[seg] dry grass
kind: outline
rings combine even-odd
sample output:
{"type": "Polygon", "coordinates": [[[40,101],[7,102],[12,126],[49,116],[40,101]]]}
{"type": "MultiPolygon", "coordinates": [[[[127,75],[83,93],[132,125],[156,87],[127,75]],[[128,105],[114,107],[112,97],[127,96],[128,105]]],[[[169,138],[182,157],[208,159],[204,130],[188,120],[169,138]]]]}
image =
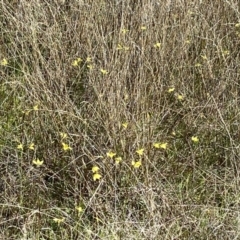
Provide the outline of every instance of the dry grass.
{"type": "Polygon", "coordinates": [[[23,1],[2,1],[0,8],[0,60],[6,59],[9,64],[0,66],[1,85],[0,90],[0,157],[1,171],[0,190],[0,239],[205,239],[240,239],[239,182],[239,109],[239,67],[240,27],[240,7],[237,0],[221,1],[163,1],[92,1],[56,1],[23,1]],[[110,150],[123,158],[119,165],[106,155],[110,150]],[[93,181],[92,166],[98,166],[102,179],[93,181]],[[168,143],[167,149],[157,149],[152,146],[155,142],[168,143]],[[131,162],[140,160],[142,165],[134,170],[131,162]],[[135,151],[144,147],[144,155],[140,156],[135,151]],[[37,159],[44,162],[38,167],[32,163],[37,159]],[[71,150],[64,151],[62,142],[70,146],[71,150]],[[196,135],[200,141],[195,143],[190,139],[196,135]],[[72,64],[78,57],[82,59],[76,66],[72,64]],[[82,206],[83,211],[77,212],[77,206],[82,206]],[[64,140],[59,133],[67,133],[64,140]],[[168,92],[173,86],[174,92],[168,92]],[[126,129],[122,123],[128,123],[126,129]],[[34,142],[33,149],[28,148],[34,142]]]}

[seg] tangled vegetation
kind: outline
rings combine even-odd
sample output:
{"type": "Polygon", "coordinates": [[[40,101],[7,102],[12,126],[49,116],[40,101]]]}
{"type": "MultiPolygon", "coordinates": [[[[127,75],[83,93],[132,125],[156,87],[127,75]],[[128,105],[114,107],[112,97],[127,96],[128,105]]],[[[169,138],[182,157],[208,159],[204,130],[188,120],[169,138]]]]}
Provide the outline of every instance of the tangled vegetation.
{"type": "Polygon", "coordinates": [[[0,191],[0,239],[120,239],[240,239],[239,183],[240,177],[239,151],[240,129],[239,55],[240,43],[240,6],[238,0],[220,1],[194,0],[158,1],[102,0],[98,1],[82,0],[21,1],[2,1],[0,5],[0,83],[0,164],[1,168],[0,191]]]}

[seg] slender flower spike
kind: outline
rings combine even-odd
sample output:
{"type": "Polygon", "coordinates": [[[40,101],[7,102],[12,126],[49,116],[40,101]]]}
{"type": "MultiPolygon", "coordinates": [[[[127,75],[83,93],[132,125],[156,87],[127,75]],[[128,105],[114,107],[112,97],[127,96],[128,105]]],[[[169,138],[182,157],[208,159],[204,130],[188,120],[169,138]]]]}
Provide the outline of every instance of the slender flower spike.
{"type": "Polygon", "coordinates": [[[38,159],[36,159],[31,162],[38,167],[42,165],[44,161],[43,160],[41,161],[38,159]]]}
{"type": "Polygon", "coordinates": [[[175,88],[173,87],[168,89],[168,93],[170,93],[174,92],[175,88]]]}
{"type": "Polygon", "coordinates": [[[156,48],[160,48],[161,47],[161,43],[160,42],[156,42],[158,43],[154,44],[155,49],[156,48]]]}
{"type": "Polygon", "coordinates": [[[112,159],[115,155],[116,157],[116,153],[111,151],[109,151],[108,153],[107,151],[107,156],[111,158],[112,159]]]}
{"type": "Polygon", "coordinates": [[[0,65],[5,66],[9,63],[8,62],[6,59],[7,58],[3,58],[0,63],[0,65]]]}
{"type": "Polygon", "coordinates": [[[125,123],[122,123],[123,128],[126,129],[128,127],[128,123],[127,122],[123,122],[125,123]]]}
{"type": "Polygon", "coordinates": [[[100,180],[102,176],[98,173],[95,173],[93,176],[93,180],[96,181],[96,180],[100,180]]]}
{"type": "Polygon", "coordinates": [[[58,218],[54,218],[53,221],[59,224],[65,221],[65,218],[60,218],[62,219],[58,218]]]}
{"type": "Polygon", "coordinates": [[[136,163],[133,159],[132,164],[132,166],[135,168],[139,168],[142,164],[141,165],[141,161],[136,161],[136,163]]]}
{"type": "Polygon", "coordinates": [[[95,165],[95,166],[92,167],[92,172],[94,173],[98,173],[99,169],[99,167],[95,165]]]}
{"type": "Polygon", "coordinates": [[[23,151],[23,144],[19,144],[17,147],[17,149],[19,149],[23,151]]]}
{"type": "Polygon", "coordinates": [[[69,145],[62,142],[62,147],[64,151],[72,150],[72,149],[69,145]]]}
{"type": "Polygon", "coordinates": [[[115,159],[115,163],[118,165],[122,160],[122,157],[116,157],[115,159]]]}
{"type": "Polygon", "coordinates": [[[35,146],[34,143],[32,143],[29,145],[29,149],[34,150],[35,146]]]}
{"type": "Polygon", "coordinates": [[[108,71],[104,69],[100,69],[100,70],[103,75],[107,75],[108,73],[108,71]]]}
{"type": "Polygon", "coordinates": [[[141,156],[142,154],[143,156],[144,148],[140,148],[142,149],[138,149],[136,152],[137,154],[141,156]]]}
{"type": "Polygon", "coordinates": [[[169,144],[165,143],[154,143],[153,145],[154,147],[159,149],[159,148],[163,149],[167,149],[167,145],[169,144]]]}
{"type": "Polygon", "coordinates": [[[198,143],[199,142],[199,138],[196,136],[192,136],[191,140],[195,143],[198,143]]]}
{"type": "Polygon", "coordinates": [[[38,105],[35,105],[33,108],[34,111],[38,111],[39,109],[38,110],[38,105]]]}

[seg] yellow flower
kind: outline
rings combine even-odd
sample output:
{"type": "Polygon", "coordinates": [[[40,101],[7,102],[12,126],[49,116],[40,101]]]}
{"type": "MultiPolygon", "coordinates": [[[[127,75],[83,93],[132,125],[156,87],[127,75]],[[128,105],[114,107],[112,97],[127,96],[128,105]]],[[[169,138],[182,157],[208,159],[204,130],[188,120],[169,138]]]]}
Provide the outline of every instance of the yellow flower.
{"type": "Polygon", "coordinates": [[[126,29],[121,29],[121,31],[124,35],[125,34],[130,31],[126,29]]]}
{"type": "Polygon", "coordinates": [[[197,63],[196,62],[195,67],[201,67],[203,65],[199,63],[197,63]]]}
{"type": "Polygon", "coordinates": [[[118,44],[117,49],[118,50],[122,50],[123,48],[121,44],[118,44]]]}
{"type": "Polygon", "coordinates": [[[81,61],[82,63],[82,59],[80,58],[78,58],[72,62],[72,66],[78,66],[81,61]]]}
{"type": "Polygon", "coordinates": [[[178,96],[177,94],[177,99],[179,100],[183,100],[184,97],[183,96],[179,94],[178,96]]]}
{"type": "Polygon", "coordinates": [[[0,65],[5,66],[9,63],[8,62],[6,59],[7,58],[3,58],[0,63],[0,65]]]}
{"type": "Polygon", "coordinates": [[[174,91],[176,89],[173,87],[168,89],[168,93],[170,93],[174,91]]]}
{"type": "Polygon", "coordinates": [[[110,151],[109,151],[108,153],[107,151],[107,156],[111,158],[112,158],[117,155],[115,154],[117,153],[110,151]]]}
{"type": "Polygon", "coordinates": [[[34,143],[32,143],[29,145],[29,149],[34,150],[35,146],[34,143]]]}
{"type": "Polygon", "coordinates": [[[108,71],[101,68],[100,70],[103,75],[109,74],[108,73],[108,71]]]}
{"type": "Polygon", "coordinates": [[[38,159],[36,159],[31,162],[37,166],[41,166],[42,165],[44,161],[43,160],[41,161],[38,159]]]}
{"type": "Polygon", "coordinates": [[[207,60],[208,59],[206,55],[201,55],[201,56],[203,60],[207,60]]]}
{"type": "Polygon", "coordinates": [[[128,123],[127,122],[123,122],[125,123],[122,123],[123,128],[126,129],[128,127],[128,123]]]}
{"type": "Polygon", "coordinates": [[[61,131],[60,135],[62,139],[66,139],[67,138],[67,134],[66,133],[62,133],[61,131]]]}
{"type": "Polygon", "coordinates": [[[34,111],[38,111],[39,109],[38,110],[38,105],[35,105],[33,108],[34,111]]]}
{"type": "Polygon", "coordinates": [[[100,180],[102,176],[98,173],[95,173],[93,176],[93,180],[96,181],[96,180],[100,180]]]}
{"type": "Polygon", "coordinates": [[[196,136],[192,136],[191,140],[196,143],[199,142],[199,138],[196,136]]]}
{"type": "Polygon", "coordinates": [[[135,152],[141,156],[142,154],[143,156],[144,149],[145,148],[140,148],[142,149],[139,149],[135,152]]]}
{"type": "Polygon", "coordinates": [[[79,206],[76,206],[76,211],[77,209],[78,213],[82,213],[83,211],[83,207],[79,206]]]}
{"type": "Polygon", "coordinates": [[[53,221],[59,224],[65,221],[65,218],[60,218],[62,219],[58,218],[54,218],[53,221]]]}
{"type": "Polygon", "coordinates": [[[223,56],[231,54],[230,53],[230,51],[226,50],[225,49],[222,53],[223,56]]]}
{"type": "Polygon", "coordinates": [[[132,166],[135,168],[139,168],[141,165],[141,161],[140,160],[135,162],[133,159],[132,164],[132,166]]]}
{"type": "Polygon", "coordinates": [[[99,171],[99,167],[95,165],[95,166],[92,167],[92,171],[93,173],[97,173],[99,171]]]}
{"type": "Polygon", "coordinates": [[[168,143],[155,143],[152,145],[156,148],[167,149],[168,143]]]}
{"type": "Polygon", "coordinates": [[[186,44],[190,44],[191,42],[191,41],[187,39],[185,42],[186,44]]]}
{"type": "Polygon", "coordinates": [[[73,149],[69,146],[69,145],[62,142],[62,146],[64,151],[71,150],[73,149]]]}
{"type": "Polygon", "coordinates": [[[118,164],[122,161],[122,157],[116,157],[115,159],[115,163],[118,164]]]}
{"type": "Polygon", "coordinates": [[[19,144],[17,147],[17,149],[23,150],[23,144],[19,144]]]}
{"type": "Polygon", "coordinates": [[[160,48],[161,47],[161,43],[160,42],[156,42],[158,43],[154,44],[155,49],[156,48],[160,48]]]}
{"type": "Polygon", "coordinates": [[[93,65],[91,64],[87,65],[87,69],[88,67],[91,71],[93,69],[93,65]]]}
{"type": "Polygon", "coordinates": [[[90,63],[92,61],[91,57],[87,57],[86,62],[90,63]]]}
{"type": "Polygon", "coordinates": [[[146,30],[148,28],[145,26],[141,26],[141,30],[146,30]]]}

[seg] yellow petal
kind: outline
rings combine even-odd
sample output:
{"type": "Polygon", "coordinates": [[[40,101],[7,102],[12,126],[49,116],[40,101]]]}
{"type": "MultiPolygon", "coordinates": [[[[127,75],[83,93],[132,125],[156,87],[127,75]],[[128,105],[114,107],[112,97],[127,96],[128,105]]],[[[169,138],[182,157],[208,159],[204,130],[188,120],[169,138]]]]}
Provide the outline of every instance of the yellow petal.
{"type": "Polygon", "coordinates": [[[35,105],[33,108],[34,111],[40,110],[38,108],[38,105],[35,105]]]}
{"type": "Polygon", "coordinates": [[[170,93],[174,91],[176,89],[173,87],[168,89],[168,93],[170,93]]]}
{"type": "Polygon", "coordinates": [[[117,50],[122,50],[123,48],[120,43],[119,45],[118,43],[117,50]]]}
{"type": "Polygon", "coordinates": [[[141,165],[141,161],[135,161],[137,162],[133,161],[132,162],[132,166],[135,168],[139,168],[141,165]]]}
{"type": "Polygon", "coordinates": [[[192,136],[191,140],[196,143],[199,142],[199,138],[196,136],[192,136]]]}
{"type": "Polygon", "coordinates": [[[83,207],[79,206],[77,206],[76,209],[79,213],[82,213],[83,211],[83,207]]]}
{"type": "Polygon", "coordinates": [[[123,122],[125,123],[122,123],[123,128],[126,129],[128,127],[128,123],[127,122],[123,122]]]}
{"type": "Polygon", "coordinates": [[[23,150],[23,144],[19,144],[17,147],[17,149],[23,150]]]}
{"type": "Polygon", "coordinates": [[[115,159],[115,163],[118,164],[122,161],[122,157],[116,157],[115,159]]]}
{"type": "Polygon", "coordinates": [[[158,43],[154,44],[155,49],[156,48],[160,48],[161,47],[161,43],[160,42],[156,42],[158,43]]]}
{"type": "Polygon", "coordinates": [[[124,29],[123,29],[120,31],[124,34],[125,34],[130,30],[124,29]]]}
{"type": "Polygon", "coordinates": [[[65,218],[60,218],[62,219],[56,218],[54,218],[53,221],[59,224],[65,221],[65,218]]]}
{"type": "Polygon", "coordinates": [[[179,100],[183,100],[184,97],[182,95],[178,95],[177,98],[179,100]]]}
{"type": "Polygon", "coordinates": [[[71,150],[73,149],[69,146],[69,145],[62,142],[62,146],[64,151],[71,150]]]}
{"type": "Polygon", "coordinates": [[[145,148],[140,148],[142,149],[138,149],[136,152],[137,154],[142,155],[143,155],[144,149],[145,148]]]}
{"type": "Polygon", "coordinates": [[[92,61],[91,57],[87,57],[86,62],[88,62],[88,63],[92,61]]]}
{"type": "Polygon", "coordinates": [[[104,69],[100,69],[101,73],[104,75],[108,74],[108,71],[104,69]]]}
{"type": "Polygon", "coordinates": [[[3,58],[0,63],[0,65],[5,66],[9,63],[8,62],[6,59],[7,58],[3,58]]]}
{"type": "Polygon", "coordinates": [[[66,139],[67,138],[67,134],[66,133],[62,133],[61,131],[60,135],[62,139],[66,139]]]}
{"type": "Polygon", "coordinates": [[[96,180],[100,180],[102,176],[98,173],[95,173],[93,176],[93,180],[96,181],[96,180]]]}
{"type": "Polygon", "coordinates": [[[110,151],[109,151],[108,153],[107,151],[107,156],[111,158],[112,158],[117,155],[115,154],[117,153],[110,151]]]}
{"type": "Polygon", "coordinates": [[[35,146],[34,147],[34,143],[32,143],[29,145],[29,149],[34,150],[35,146]]]}
{"type": "Polygon", "coordinates": [[[156,148],[159,148],[166,149],[168,144],[166,143],[155,143],[152,145],[156,148]]]}
{"type": "Polygon", "coordinates": [[[99,167],[97,166],[93,166],[92,168],[92,172],[95,173],[97,173],[99,171],[99,167]]]}
{"type": "Polygon", "coordinates": [[[41,161],[38,159],[36,159],[31,162],[37,166],[41,166],[43,164],[43,160],[41,161]]]}
{"type": "Polygon", "coordinates": [[[93,69],[93,65],[91,64],[87,65],[87,69],[88,67],[91,71],[93,69]]]}

